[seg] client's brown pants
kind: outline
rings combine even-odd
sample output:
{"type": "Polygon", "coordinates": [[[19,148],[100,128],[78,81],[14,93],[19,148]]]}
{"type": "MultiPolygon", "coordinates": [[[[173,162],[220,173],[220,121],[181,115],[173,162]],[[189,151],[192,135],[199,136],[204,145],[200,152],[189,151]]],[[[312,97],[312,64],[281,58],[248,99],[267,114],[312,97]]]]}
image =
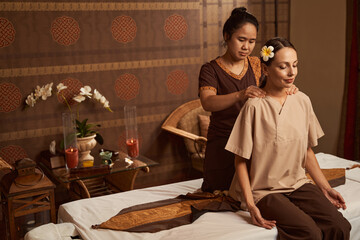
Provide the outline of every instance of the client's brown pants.
{"type": "Polygon", "coordinates": [[[276,224],[278,231],[278,235],[277,239],[296,240],[302,239],[315,240],[319,239],[330,240],[345,240],[349,239],[351,226],[350,224],[336,208],[315,185],[308,183],[298,189],[290,194],[279,194],[281,193],[270,194],[266,196],[257,203],[257,205],[263,217],[268,220],[276,220],[276,224]]]}

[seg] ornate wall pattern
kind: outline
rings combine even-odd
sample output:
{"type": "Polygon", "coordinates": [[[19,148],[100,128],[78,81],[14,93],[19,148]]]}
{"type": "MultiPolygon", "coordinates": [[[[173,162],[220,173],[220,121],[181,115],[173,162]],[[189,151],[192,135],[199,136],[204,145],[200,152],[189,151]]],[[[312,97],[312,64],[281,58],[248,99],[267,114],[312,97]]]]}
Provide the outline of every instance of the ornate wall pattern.
{"type": "MultiPolygon", "coordinates": [[[[123,109],[124,105],[136,105],[138,110],[138,123],[141,153],[160,163],[147,174],[140,174],[136,183],[137,187],[154,185],[183,180],[189,178],[190,162],[186,155],[182,140],[161,131],[161,125],[170,112],[183,103],[198,97],[198,74],[201,65],[219,55],[224,51],[222,44],[222,25],[234,7],[245,6],[256,15],[265,26],[259,33],[259,41],[274,33],[272,29],[273,19],[270,7],[274,1],[217,0],[179,1],[172,0],[115,2],[109,1],[73,1],[61,2],[45,0],[41,2],[25,1],[0,2],[0,156],[10,161],[14,161],[25,156],[35,159],[41,151],[47,149],[52,140],[61,141],[62,137],[61,113],[67,111],[61,97],[53,96],[36,104],[34,108],[23,110],[24,100],[36,87],[52,82],[56,85],[62,82],[70,87],[64,93],[67,98],[78,92],[81,86],[88,85],[99,90],[109,100],[113,113],[105,111],[102,107],[91,102],[84,102],[79,105],[80,116],[102,126],[100,131],[105,140],[104,148],[124,150],[124,132],[123,109]],[[264,1],[269,7],[264,16],[264,1]]],[[[288,21],[288,1],[279,1],[283,9],[284,21],[288,21]]],[[[281,29],[284,34],[288,34],[286,22],[281,29]]],[[[98,145],[95,151],[102,147],[98,145]]]]}

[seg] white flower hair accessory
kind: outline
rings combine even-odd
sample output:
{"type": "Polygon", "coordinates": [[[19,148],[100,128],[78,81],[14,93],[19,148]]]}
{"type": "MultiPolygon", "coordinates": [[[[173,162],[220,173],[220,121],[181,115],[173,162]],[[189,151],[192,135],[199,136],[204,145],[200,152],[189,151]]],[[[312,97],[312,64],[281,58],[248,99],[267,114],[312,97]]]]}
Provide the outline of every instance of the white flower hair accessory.
{"type": "Polygon", "coordinates": [[[273,58],[274,56],[274,47],[272,46],[266,47],[268,46],[264,46],[261,50],[260,55],[263,59],[263,61],[267,62],[270,59],[268,58],[273,58]]]}

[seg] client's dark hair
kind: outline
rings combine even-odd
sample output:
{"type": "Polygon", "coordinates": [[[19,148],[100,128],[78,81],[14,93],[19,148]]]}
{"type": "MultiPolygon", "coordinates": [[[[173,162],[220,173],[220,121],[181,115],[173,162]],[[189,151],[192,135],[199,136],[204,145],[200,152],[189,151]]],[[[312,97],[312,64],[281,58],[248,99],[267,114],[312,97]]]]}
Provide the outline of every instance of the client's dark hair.
{"type": "MultiPolygon", "coordinates": [[[[270,66],[272,62],[276,56],[276,53],[281,49],[286,47],[294,49],[296,52],[296,50],[293,44],[288,40],[284,38],[279,37],[274,37],[276,38],[269,39],[264,45],[264,46],[268,47],[272,46],[274,48],[272,52],[274,53],[274,56],[266,61],[265,62],[263,57],[260,57],[261,63],[265,64],[266,66],[270,66]]],[[[263,76],[260,82],[260,88],[263,88],[266,84],[266,78],[267,77],[263,76]]]]}
{"type": "MultiPolygon", "coordinates": [[[[245,7],[240,7],[232,10],[231,16],[227,19],[223,27],[223,35],[225,38],[225,33],[228,34],[229,39],[230,39],[232,35],[236,30],[244,25],[244,24],[249,23],[253,24],[256,28],[258,32],[259,24],[256,18],[256,17],[249,13],[245,7]]],[[[223,39],[226,40],[228,39],[223,39]]]]}

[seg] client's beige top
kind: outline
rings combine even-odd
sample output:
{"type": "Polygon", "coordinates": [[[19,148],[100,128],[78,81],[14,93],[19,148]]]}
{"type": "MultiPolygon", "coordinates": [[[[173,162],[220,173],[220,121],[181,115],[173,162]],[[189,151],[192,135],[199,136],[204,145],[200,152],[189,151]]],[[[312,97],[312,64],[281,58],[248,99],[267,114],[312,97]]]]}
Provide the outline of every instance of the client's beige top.
{"type": "MultiPolygon", "coordinates": [[[[271,193],[288,193],[294,191],[309,181],[306,177],[304,169],[305,165],[308,147],[312,147],[317,145],[317,139],[324,135],[324,134],[313,110],[310,99],[302,91],[288,96],[283,106],[276,100],[268,96],[264,98],[250,98],[245,104],[238,116],[229,139],[225,148],[229,151],[246,159],[250,159],[248,163],[248,168],[250,183],[254,198],[255,204],[264,196],[271,193]]],[[[241,194],[240,186],[235,175],[229,191],[230,196],[237,200],[242,202],[242,209],[246,207],[241,194]]]]}

